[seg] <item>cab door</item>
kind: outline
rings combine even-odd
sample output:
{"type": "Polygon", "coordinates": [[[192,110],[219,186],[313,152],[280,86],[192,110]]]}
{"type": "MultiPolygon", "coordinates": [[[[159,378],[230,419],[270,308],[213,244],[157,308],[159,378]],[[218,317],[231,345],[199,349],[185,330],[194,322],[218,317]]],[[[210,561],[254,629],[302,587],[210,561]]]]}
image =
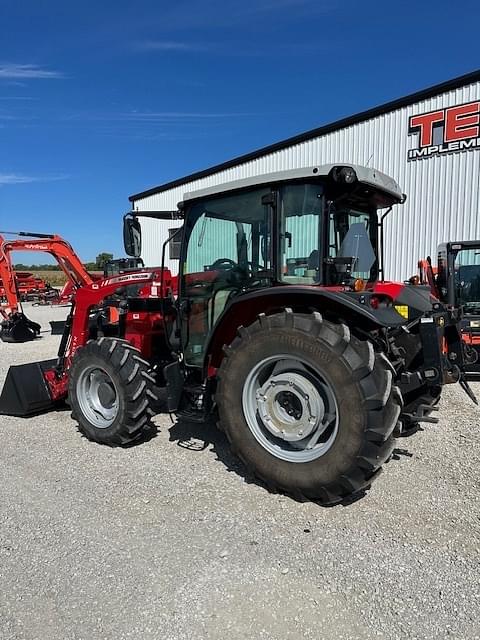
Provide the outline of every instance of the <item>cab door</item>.
{"type": "Polygon", "coordinates": [[[258,278],[271,270],[271,259],[269,254],[271,226],[271,207],[262,204],[262,197],[271,190],[267,188],[237,192],[231,195],[212,198],[193,204],[186,214],[184,245],[180,268],[180,314],[182,347],[185,365],[199,367],[203,366],[206,344],[218,319],[231,300],[259,282],[258,278]]]}

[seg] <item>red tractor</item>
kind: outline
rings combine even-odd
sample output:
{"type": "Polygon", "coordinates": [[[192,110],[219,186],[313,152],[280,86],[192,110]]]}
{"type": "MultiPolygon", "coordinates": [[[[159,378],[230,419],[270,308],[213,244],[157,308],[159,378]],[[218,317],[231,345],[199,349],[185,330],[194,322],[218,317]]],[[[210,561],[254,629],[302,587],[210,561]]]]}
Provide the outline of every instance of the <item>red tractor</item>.
{"type": "MultiPolygon", "coordinates": [[[[464,348],[455,309],[447,308],[426,287],[382,281],[383,210],[406,200],[395,180],[371,168],[349,165],[327,165],[266,175],[186,194],[177,211],[185,224],[163,245],[162,265],[168,243],[182,235],[178,292],[167,269],[124,274],[77,288],[57,360],[10,368],[0,402],[1,413],[27,416],[67,399],[81,431],[91,440],[110,445],[125,445],[141,437],[154,412],[159,386],[166,386],[169,411],[199,422],[216,415],[233,449],[249,470],[271,489],[332,505],[367,489],[392,453],[395,435],[414,430],[420,421],[429,421],[444,384],[459,381],[472,396],[463,373],[464,348]],[[396,310],[408,310],[408,320],[396,310]]],[[[126,253],[136,258],[141,254],[141,213],[132,211],[123,221],[126,253]]]]}

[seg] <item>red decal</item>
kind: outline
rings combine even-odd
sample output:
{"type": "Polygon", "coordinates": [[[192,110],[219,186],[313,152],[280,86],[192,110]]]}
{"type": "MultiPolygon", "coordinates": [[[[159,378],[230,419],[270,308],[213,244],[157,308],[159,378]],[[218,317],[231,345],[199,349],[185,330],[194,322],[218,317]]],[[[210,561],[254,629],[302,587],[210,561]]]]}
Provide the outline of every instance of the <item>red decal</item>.
{"type": "Polygon", "coordinates": [[[420,147],[431,146],[433,138],[433,126],[435,123],[442,122],[444,118],[444,110],[441,110],[433,112],[412,116],[410,119],[410,129],[413,130],[419,129],[420,133],[420,147]]]}
{"type": "Polygon", "coordinates": [[[445,142],[478,137],[480,131],[479,127],[480,119],[480,102],[474,102],[464,105],[450,108],[446,110],[445,142]]]}

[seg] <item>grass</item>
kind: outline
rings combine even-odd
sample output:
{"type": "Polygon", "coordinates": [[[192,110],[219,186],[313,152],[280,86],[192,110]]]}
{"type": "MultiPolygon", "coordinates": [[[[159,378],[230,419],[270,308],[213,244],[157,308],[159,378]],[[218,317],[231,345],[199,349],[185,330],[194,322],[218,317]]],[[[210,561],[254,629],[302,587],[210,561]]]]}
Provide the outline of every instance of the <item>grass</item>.
{"type": "MultiPolygon", "coordinates": [[[[62,270],[54,271],[50,270],[44,271],[40,270],[30,269],[29,272],[33,273],[35,277],[41,278],[52,286],[57,287],[63,287],[67,279],[65,275],[62,270]]],[[[103,272],[89,272],[95,274],[100,274],[103,272]]]]}
{"type": "Polygon", "coordinates": [[[65,283],[67,279],[63,271],[42,271],[30,270],[37,278],[42,278],[46,282],[50,283],[50,285],[57,287],[62,287],[65,283]]]}

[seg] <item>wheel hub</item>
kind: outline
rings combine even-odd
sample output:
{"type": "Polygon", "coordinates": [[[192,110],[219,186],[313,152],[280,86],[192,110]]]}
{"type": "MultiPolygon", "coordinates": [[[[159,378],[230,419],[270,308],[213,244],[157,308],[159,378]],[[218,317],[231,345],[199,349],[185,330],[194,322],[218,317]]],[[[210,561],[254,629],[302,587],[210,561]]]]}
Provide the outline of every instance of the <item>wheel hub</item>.
{"type": "Polygon", "coordinates": [[[84,370],[81,374],[77,383],[77,396],[79,404],[86,418],[97,428],[108,428],[114,421],[118,413],[119,407],[119,402],[117,392],[114,384],[108,373],[99,367],[92,366],[84,370]]]}
{"type": "Polygon", "coordinates": [[[257,441],[270,453],[280,459],[296,463],[304,463],[317,459],[329,450],[336,438],[338,430],[338,408],[334,393],[329,383],[310,365],[288,355],[279,354],[264,359],[256,364],[246,378],[242,394],[243,411],[248,426],[257,441]]]}
{"type": "Polygon", "coordinates": [[[110,384],[106,382],[101,382],[98,387],[98,397],[101,404],[105,407],[110,408],[113,404],[115,400],[116,395],[114,390],[110,384]]]}
{"type": "Polygon", "coordinates": [[[297,441],[305,438],[312,433],[318,423],[322,421],[325,411],[324,404],[317,390],[312,383],[299,373],[293,372],[285,372],[280,374],[272,376],[256,393],[258,410],[261,419],[266,428],[275,436],[287,441],[297,441]]]}

